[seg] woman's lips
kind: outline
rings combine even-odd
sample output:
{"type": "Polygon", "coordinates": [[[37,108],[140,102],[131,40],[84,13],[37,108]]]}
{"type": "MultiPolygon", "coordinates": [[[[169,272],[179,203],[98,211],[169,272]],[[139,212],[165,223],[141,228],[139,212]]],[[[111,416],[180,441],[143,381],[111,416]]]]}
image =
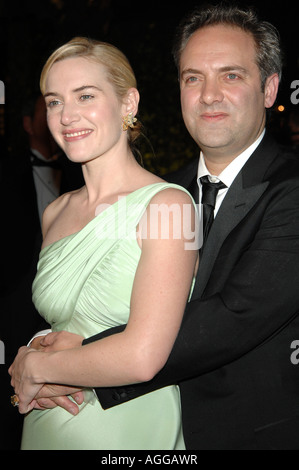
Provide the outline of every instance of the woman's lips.
{"type": "Polygon", "coordinates": [[[77,140],[81,140],[85,138],[93,132],[93,130],[89,129],[72,129],[63,132],[63,137],[66,142],[76,141],[77,140]]]}

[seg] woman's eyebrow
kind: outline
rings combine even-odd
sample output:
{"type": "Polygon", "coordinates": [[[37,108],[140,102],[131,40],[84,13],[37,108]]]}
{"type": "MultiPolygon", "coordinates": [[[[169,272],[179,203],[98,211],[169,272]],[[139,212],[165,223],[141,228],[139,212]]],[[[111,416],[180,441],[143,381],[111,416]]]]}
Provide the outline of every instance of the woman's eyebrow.
{"type": "MultiPolygon", "coordinates": [[[[97,87],[93,85],[83,85],[83,86],[76,88],[72,91],[75,93],[82,91],[84,91],[86,89],[95,89],[99,91],[101,90],[97,87]]],[[[51,92],[51,91],[44,94],[44,98],[49,97],[47,96],[52,96],[56,97],[61,95],[60,94],[56,92],[51,92]]]]}

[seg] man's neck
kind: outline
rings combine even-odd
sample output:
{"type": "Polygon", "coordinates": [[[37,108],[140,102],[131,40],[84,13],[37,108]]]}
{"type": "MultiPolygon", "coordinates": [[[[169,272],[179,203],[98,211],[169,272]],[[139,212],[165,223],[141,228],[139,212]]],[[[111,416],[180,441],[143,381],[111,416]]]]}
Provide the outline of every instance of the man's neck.
{"type": "Polygon", "coordinates": [[[233,155],[225,153],[221,154],[219,153],[209,151],[209,149],[203,149],[202,152],[207,170],[208,170],[211,175],[219,176],[233,161],[246,152],[250,150],[250,155],[259,144],[263,138],[265,133],[265,128],[254,141],[249,146],[240,149],[233,155]]]}
{"type": "Polygon", "coordinates": [[[236,157],[235,157],[231,159],[224,160],[218,161],[220,160],[216,158],[212,158],[204,154],[204,158],[205,162],[208,172],[212,175],[219,176],[224,170],[236,157]]]}

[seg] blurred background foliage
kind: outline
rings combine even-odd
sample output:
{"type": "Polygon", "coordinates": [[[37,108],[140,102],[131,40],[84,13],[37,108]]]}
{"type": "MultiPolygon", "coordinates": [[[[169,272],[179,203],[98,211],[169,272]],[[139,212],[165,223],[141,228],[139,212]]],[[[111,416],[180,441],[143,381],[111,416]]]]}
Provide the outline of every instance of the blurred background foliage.
{"type": "MultiPolygon", "coordinates": [[[[149,169],[161,175],[179,168],[198,155],[198,149],[186,131],[181,116],[177,73],[172,60],[171,51],[173,35],[178,22],[188,11],[202,2],[185,0],[180,3],[157,1],[146,2],[110,0],[29,0],[25,2],[18,0],[0,0],[0,42],[1,48],[0,79],[5,83],[6,103],[0,107],[4,115],[4,129],[1,135],[1,156],[7,151],[13,155],[24,153],[25,139],[21,120],[23,103],[37,90],[41,67],[51,52],[57,47],[75,36],[82,35],[109,42],[120,48],[128,57],[135,71],[141,96],[139,116],[144,126],[147,138],[142,140],[140,144],[145,166],[149,169]]],[[[286,55],[285,77],[281,87],[278,104],[284,104],[286,112],[290,107],[290,84],[294,79],[299,79],[297,23],[298,19],[298,3],[285,1],[282,5],[265,0],[263,2],[253,1],[260,11],[262,17],[274,23],[280,31],[286,55]]],[[[283,138],[283,115],[275,110],[272,114],[271,123],[277,136],[283,138]]]]}

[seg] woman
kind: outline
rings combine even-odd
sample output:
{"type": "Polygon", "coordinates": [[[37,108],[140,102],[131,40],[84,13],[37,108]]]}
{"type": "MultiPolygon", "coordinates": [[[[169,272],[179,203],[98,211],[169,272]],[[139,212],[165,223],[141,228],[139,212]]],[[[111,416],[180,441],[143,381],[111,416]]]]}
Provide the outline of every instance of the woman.
{"type": "Polygon", "coordinates": [[[46,208],[43,219],[43,242],[37,275],[33,285],[33,299],[40,314],[51,324],[54,331],[65,330],[86,337],[118,324],[129,323],[124,332],[97,343],[57,352],[42,352],[26,348],[21,350],[10,371],[14,388],[20,400],[20,411],[29,412],[25,418],[22,443],[22,449],[184,449],[181,426],[179,389],[175,386],[167,387],[112,410],[104,411],[90,389],[77,417],[62,409],[36,410],[34,398],[44,383],[70,384],[82,387],[121,385],[149,380],[163,367],[174,343],[190,292],[197,258],[197,246],[190,244],[190,232],[195,233],[195,210],[189,195],[184,189],[168,183],[148,172],[137,163],[132,150],[138,128],[135,123],[139,99],[135,77],[127,60],[121,52],[111,45],[81,38],[76,38],[54,52],[45,64],[41,77],[41,89],[46,101],[49,127],[56,141],[72,161],[81,163],[85,182],[81,189],[63,195],[46,208]]]}

